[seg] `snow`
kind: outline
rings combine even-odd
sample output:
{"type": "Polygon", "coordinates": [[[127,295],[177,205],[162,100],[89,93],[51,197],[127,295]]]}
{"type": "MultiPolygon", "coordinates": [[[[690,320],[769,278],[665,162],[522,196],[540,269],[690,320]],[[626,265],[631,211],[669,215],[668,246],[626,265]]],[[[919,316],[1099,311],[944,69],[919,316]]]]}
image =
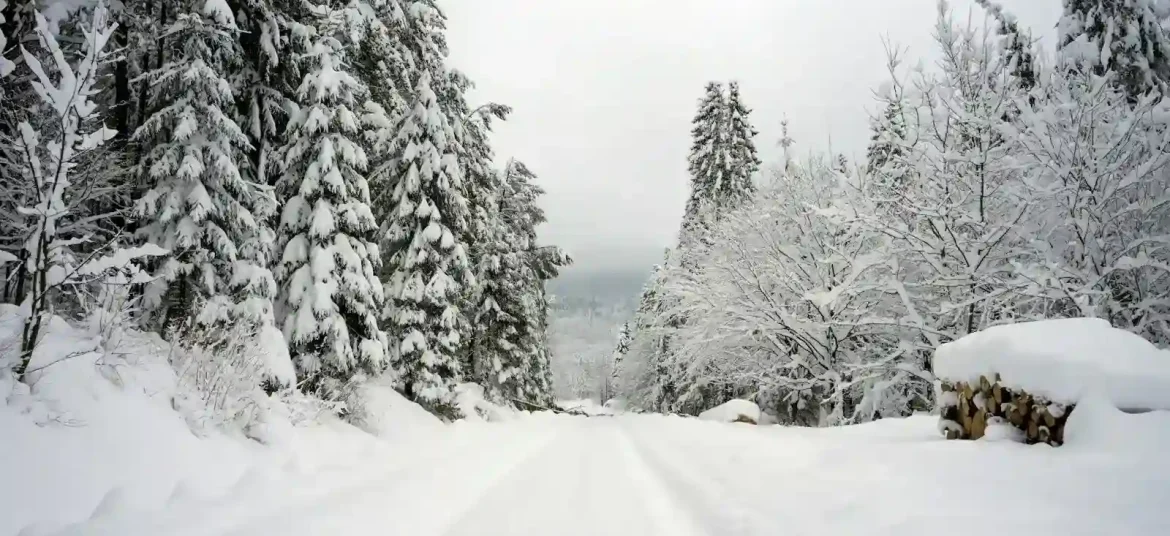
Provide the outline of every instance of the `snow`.
{"type": "Polygon", "coordinates": [[[258,342],[261,346],[261,355],[264,359],[265,369],[272,378],[285,385],[294,385],[296,381],[295,371],[283,333],[273,325],[265,323],[260,329],[258,336],[258,342]]]}
{"type": "Polygon", "coordinates": [[[734,399],[699,414],[699,418],[703,420],[721,422],[735,422],[744,418],[750,419],[753,424],[760,422],[761,416],[761,410],[755,403],[746,400],[734,399]]]}
{"type": "MultiPolygon", "coordinates": [[[[127,330],[115,350],[55,317],[50,323],[44,359],[60,363],[42,370],[31,386],[0,376],[0,533],[112,536],[280,534],[536,535],[851,534],[913,536],[986,534],[988,522],[1007,534],[1162,534],[1170,522],[1170,458],[1170,411],[1124,414],[1103,396],[1083,397],[1068,420],[1063,448],[1016,444],[1008,430],[974,442],[944,441],[937,435],[935,415],[824,429],[744,426],[671,416],[620,413],[604,417],[509,411],[486,401],[478,384],[456,386],[459,406],[469,406],[471,418],[446,425],[396,393],[387,377],[362,385],[363,430],[326,416],[305,422],[292,399],[266,404],[264,444],[227,431],[196,437],[172,405],[178,386],[166,358],[170,348],[155,335],[127,330]],[[994,509],[972,508],[971,497],[996,497],[994,509]],[[87,351],[63,361],[61,352],[87,351]]],[[[7,351],[20,330],[16,306],[0,307],[0,347],[7,351]]],[[[587,415],[608,413],[593,401],[563,401],[561,407],[582,407],[587,415]]],[[[725,415],[760,412],[748,401],[721,406],[725,415]]]]}
{"type": "Polygon", "coordinates": [[[363,386],[364,404],[363,429],[383,439],[402,440],[417,439],[422,435],[431,436],[442,432],[444,426],[440,420],[416,404],[406,399],[394,389],[388,379],[381,378],[363,386]]]}
{"type": "Polygon", "coordinates": [[[1116,407],[1138,409],[1170,409],[1170,352],[1159,349],[1135,334],[1110,327],[1105,320],[1091,318],[1077,318],[1039,321],[992,327],[940,346],[934,354],[934,370],[938,377],[952,381],[978,382],[979,376],[993,377],[997,373],[1001,375],[1001,383],[1010,388],[1021,388],[1055,402],[1071,404],[1091,394],[1103,397],[1116,407]]]}
{"type": "MultiPolygon", "coordinates": [[[[50,533],[66,524],[125,516],[127,512],[159,511],[175,504],[190,504],[210,498],[227,498],[245,488],[264,489],[267,481],[304,473],[316,474],[341,464],[369,458],[389,459],[401,453],[399,443],[410,437],[413,445],[444,430],[443,425],[416,405],[388,390],[370,386],[363,406],[378,428],[375,436],[326,415],[304,420],[306,409],[294,406],[295,400],[274,398],[263,404],[262,426],[251,426],[246,432],[264,443],[247,439],[238,431],[212,431],[197,437],[175,405],[182,389],[168,360],[171,349],[158,336],[127,329],[115,345],[71,326],[58,317],[50,317],[47,334],[34,355],[33,365],[45,368],[28,376],[31,385],[18,382],[0,366],[0,475],[0,535],[14,534],[31,525],[50,533]]],[[[21,322],[17,306],[0,305],[0,363],[18,346],[21,322]]],[[[278,376],[292,372],[276,368],[278,376]]]]}
{"type": "MultiPolygon", "coordinates": [[[[1170,521],[1165,505],[1170,498],[1170,463],[1162,454],[1170,443],[1170,413],[1127,415],[1105,407],[1106,412],[1077,423],[1081,430],[1059,449],[1004,442],[947,442],[934,434],[935,418],[926,416],[829,429],[736,426],[660,415],[623,415],[601,418],[534,413],[503,423],[488,424],[459,421],[432,437],[386,449],[354,449],[329,465],[240,466],[224,478],[223,490],[171,487],[143,504],[127,485],[125,502],[114,495],[107,514],[65,529],[60,535],[100,536],[275,534],[290,536],[325,534],[406,534],[422,536],[495,534],[532,535],[866,534],[870,536],[985,535],[989,524],[1005,534],[1162,534],[1170,521]],[[996,497],[994,508],[971,508],[971,497],[996,497]]],[[[87,510],[102,501],[98,494],[87,510]]]]}

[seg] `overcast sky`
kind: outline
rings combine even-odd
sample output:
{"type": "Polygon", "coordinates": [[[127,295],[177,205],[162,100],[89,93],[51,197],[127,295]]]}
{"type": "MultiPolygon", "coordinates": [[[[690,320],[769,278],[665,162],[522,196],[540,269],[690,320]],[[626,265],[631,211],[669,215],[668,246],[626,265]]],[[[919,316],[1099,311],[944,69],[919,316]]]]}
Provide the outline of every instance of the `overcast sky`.
{"type": "MultiPolygon", "coordinates": [[[[507,123],[499,126],[492,142],[499,156],[522,159],[538,174],[547,194],[542,201],[551,221],[541,229],[542,242],[564,246],[577,259],[576,272],[650,267],[675,240],[688,189],[686,166],[691,118],[706,81],[738,79],[759,135],[755,141],[766,164],[777,159],[781,120],[787,116],[799,152],[831,148],[851,156],[863,154],[868,135],[867,113],[874,108],[872,92],[885,78],[883,36],[910,49],[910,58],[928,58],[932,50],[930,36],[936,13],[935,0],[446,0],[452,63],[478,83],[470,98],[473,106],[489,100],[511,105],[516,110],[507,123]]],[[[1049,42],[1060,10],[1060,0],[1004,0],[1000,3],[1049,42]]],[[[952,6],[957,18],[966,19],[971,7],[970,0],[956,0],[952,6]]]]}

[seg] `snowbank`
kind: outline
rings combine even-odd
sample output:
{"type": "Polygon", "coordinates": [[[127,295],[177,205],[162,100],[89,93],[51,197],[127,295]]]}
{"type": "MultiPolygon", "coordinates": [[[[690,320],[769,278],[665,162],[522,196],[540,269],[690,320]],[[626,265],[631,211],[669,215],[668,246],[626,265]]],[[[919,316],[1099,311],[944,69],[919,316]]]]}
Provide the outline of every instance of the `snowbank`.
{"type": "Polygon", "coordinates": [[[456,407],[467,421],[474,421],[503,422],[513,420],[525,413],[521,411],[499,405],[488,400],[483,387],[475,383],[462,383],[455,386],[456,407]]]}
{"type": "Polygon", "coordinates": [[[1039,321],[993,327],[940,346],[934,354],[934,373],[947,381],[977,383],[980,376],[992,378],[999,373],[1003,387],[1021,389],[1054,402],[1071,404],[1092,393],[1103,397],[1116,407],[1140,409],[1170,409],[1170,352],[1160,350],[1137,335],[1113,328],[1102,319],[1080,318],[1039,321]]]}
{"type": "MultiPolygon", "coordinates": [[[[307,421],[296,418],[295,400],[276,397],[260,399],[258,424],[247,432],[265,444],[244,437],[243,430],[192,430],[181,384],[168,360],[170,346],[155,334],[126,330],[115,344],[55,317],[48,322],[48,332],[34,354],[29,383],[16,382],[6,368],[0,368],[0,482],[0,535],[14,534],[31,525],[45,532],[115,510],[160,509],[174,496],[221,497],[247,481],[329,467],[364,457],[391,458],[399,440],[441,426],[433,416],[389,390],[373,384],[367,391],[366,410],[373,418],[375,432],[387,442],[326,414],[307,421]]],[[[0,363],[13,358],[19,343],[21,320],[13,306],[0,306],[0,363]]]]}
{"type": "Polygon", "coordinates": [[[363,386],[362,396],[364,405],[362,423],[363,429],[383,439],[402,440],[422,434],[430,435],[441,431],[444,426],[440,420],[417,404],[408,400],[396,391],[386,379],[378,379],[370,382],[363,386]]]}
{"type": "Polygon", "coordinates": [[[753,424],[759,423],[761,419],[761,411],[757,404],[750,401],[737,399],[732,400],[701,413],[698,417],[703,420],[722,422],[749,422],[753,424]]]}

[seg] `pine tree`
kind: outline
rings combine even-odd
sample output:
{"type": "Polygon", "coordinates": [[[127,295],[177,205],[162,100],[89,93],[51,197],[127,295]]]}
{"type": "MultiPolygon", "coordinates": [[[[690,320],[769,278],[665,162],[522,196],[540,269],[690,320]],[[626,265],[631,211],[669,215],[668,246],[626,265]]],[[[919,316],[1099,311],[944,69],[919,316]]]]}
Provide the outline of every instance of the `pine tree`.
{"type": "Polygon", "coordinates": [[[250,183],[275,185],[283,173],[283,162],[279,152],[285,140],[284,133],[288,118],[283,108],[286,100],[296,101],[295,88],[301,82],[296,63],[288,56],[291,51],[286,33],[289,24],[282,0],[248,0],[240,3],[236,14],[240,28],[239,37],[242,56],[236,75],[232,81],[238,104],[236,119],[247,137],[249,144],[245,158],[241,159],[240,172],[250,183]]]}
{"type": "Polygon", "coordinates": [[[242,320],[257,324],[271,321],[274,283],[267,267],[266,244],[273,240],[265,220],[276,210],[274,195],[268,186],[243,179],[237,164],[250,143],[234,119],[234,100],[227,74],[240,60],[239,31],[226,4],[189,0],[179,3],[170,34],[176,46],[170,60],[149,74],[153,87],[150,104],[154,111],[134,136],[137,142],[150,148],[140,168],[145,181],[152,185],[139,202],[136,212],[144,220],[140,233],[144,240],[170,250],[147,294],[167,324],[184,323],[195,305],[198,309],[197,322],[206,325],[242,320]]]}
{"type": "Polygon", "coordinates": [[[386,225],[388,293],[389,302],[384,315],[386,326],[394,340],[401,341],[394,364],[407,396],[441,414],[453,416],[453,386],[463,378],[457,353],[461,343],[461,293],[474,279],[462,238],[468,218],[466,202],[461,193],[462,177],[451,121],[440,108],[427,71],[419,73],[412,109],[396,125],[392,151],[395,156],[387,180],[392,186],[390,201],[392,208],[386,225]]]}
{"type": "Polygon", "coordinates": [[[344,14],[325,5],[305,4],[304,12],[292,13],[289,32],[295,38],[302,78],[296,92],[300,105],[290,113],[284,157],[285,171],[278,184],[281,197],[285,200],[277,238],[283,253],[276,272],[284,308],[284,331],[290,352],[307,389],[320,391],[334,397],[341,395],[348,381],[358,372],[377,373],[385,363],[385,336],[378,328],[377,313],[382,303],[382,287],[374,272],[380,256],[376,240],[377,227],[369,205],[369,188],[363,173],[367,166],[366,154],[356,138],[361,128],[354,111],[366,94],[366,89],[347,68],[343,44],[347,31],[344,14]]]}
{"type": "Polygon", "coordinates": [[[505,185],[502,195],[501,214],[503,222],[509,230],[509,242],[515,262],[520,270],[516,279],[513,317],[518,319],[517,340],[520,352],[512,354],[513,360],[504,364],[505,371],[510,368],[516,371],[511,376],[521,400],[546,406],[553,402],[551,362],[547,333],[550,303],[545,288],[546,282],[556,277],[562,267],[569,265],[573,261],[558,247],[537,245],[536,227],[546,221],[546,216],[536,201],[545,192],[534,183],[535,175],[520,162],[511,161],[505,171],[505,185]]]}
{"type": "Polygon", "coordinates": [[[632,336],[629,322],[624,322],[620,327],[615,348],[611,357],[610,374],[607,379],[607,398],[612,397],[619,389],[618,385],[621,375],[623,362],[627,353],[629,353],[632,341],[632,336]]]}
{"type": "Polygon", "coordinates": [[[712,210],[717,191],[730,164],[731,156],[727,147],[726,116],[727,104],[721,83],[711,82],[707,85],[705,95],[699,102],[698,110],[692,121],[692,144],[687,166],[691,177],[691,191],[684,215],[680,237],[680,244],[686,245],[703,240],[706,224],[704,220],[708,211],[712,210]]]}
{"type": "Polygon", "coordinates": [[[730,82],[727,103],[727,118],[728,170],[725,178],[718,186],[716,192],[716,205],[724,210],[731,210],[747,201],[755,191],[753,179],[761,164],[753,139],[758,133],[750,122],[750,111],[742,101],[738,82],[730,82]]]}
{"type": "Polygon", "coordinates": [[[1021,29],[1015,17],[1006,11],[998,4],[990,0],[974,0],[982,7],[995,19],[998,24],[996,31],[1002,37],[1001,47],[1006,61],[1011,67],[1014,77],[1021,88],[1025,91],[1029,91],[1037,85],[1037,71],[1036,60],[1033,50],[1033,40],[1029,31],[1025,29],[1021,29]]]}
{"type": "Polygon", "coordinates": [[[1065,0],[1063,14],[1058,24],[1060,54],[1068,67],[1090,72],[1099,76],[1110,72],[1114,77],[1113,82],[1123,88],[1133,102],[1150,91],[1165,92],[1170,79],[1170,41],[1152,2],[1145,0],[1065,0]]]}
{"type": "Polygon", "coordinates": [[[904,149],[901,142],[906,136],[906,127],[903,112],[902,102],[895,98],[884,97],[885,101],[885,109],[881,115],[871,118],[870,124],[871,136],[866,155],[866,170],[868,174],[872,175],[892,161],[899,159],[903,155],[904,149]]]}

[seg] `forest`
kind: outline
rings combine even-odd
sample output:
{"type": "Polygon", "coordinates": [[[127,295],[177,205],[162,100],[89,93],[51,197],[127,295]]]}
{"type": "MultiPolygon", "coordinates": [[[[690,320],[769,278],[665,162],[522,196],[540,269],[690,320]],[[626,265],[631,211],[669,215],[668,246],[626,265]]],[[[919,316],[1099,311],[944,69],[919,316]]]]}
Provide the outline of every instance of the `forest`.
{"type": "Polygon", "coordinates": [[[940,345],[997,325],[1052,318],[1097,317],[1163,348],[1170,344],[1170,113],[1170,44],[1165,27],[1170,5],[1142,0],[1065,0],[1054,47],[1044,48],[1012,15],[990,0],[977,0],[987,24],[956,23],[947,2],[939,2],[934,37],[937,61],[919,61],[894,44],[887,45],[889,80],[875,89],[878,111],[870,120],[872,138],[863,161],[853,162],[838,154],[789,155],[792,140],[784,134],[785,157],[761,172],[749,113],[736,84],[710,83],[694,114],[690,163],[691,192],[676,248],[670,249],[641,294],[638,309],[612,355],[618,397],[640,410],[696,414],[738,397],[754,400],[785,424],[829,426],[907,415],[936,407],[931,355],[940,345]]]}
{"type": "Polygon", "coordinates": [[[0,0],[0,103],[0,263],[4,277],[0,302],[18,305],[22,325],[18,351],[5,352],[0,371],[20,381],[38,370],[34,358],[54,315],[71,320],[95,319],[104,329],[136,328],[156,332],[226,383],[260,381],[269,394],[296,391],[330,403],[343,415],[357,408],[356,387],[371,379],[388,379],[405,395],[439,415],[455,417],[453,388],[462,381],[480,383],[492,399],[509,406],[553,404],[547,337],[549,299],[543,285],[571,261],[560,248],[539,244],[535,228],[545,220],[535,175],[518,159],[499,166],[490,142],[491,127],[511,112],[503,103],[469,103],[464,96],[473,83],[446,60],[445,16],[433,1],[147,0],[133,2],[0,0]]]}

